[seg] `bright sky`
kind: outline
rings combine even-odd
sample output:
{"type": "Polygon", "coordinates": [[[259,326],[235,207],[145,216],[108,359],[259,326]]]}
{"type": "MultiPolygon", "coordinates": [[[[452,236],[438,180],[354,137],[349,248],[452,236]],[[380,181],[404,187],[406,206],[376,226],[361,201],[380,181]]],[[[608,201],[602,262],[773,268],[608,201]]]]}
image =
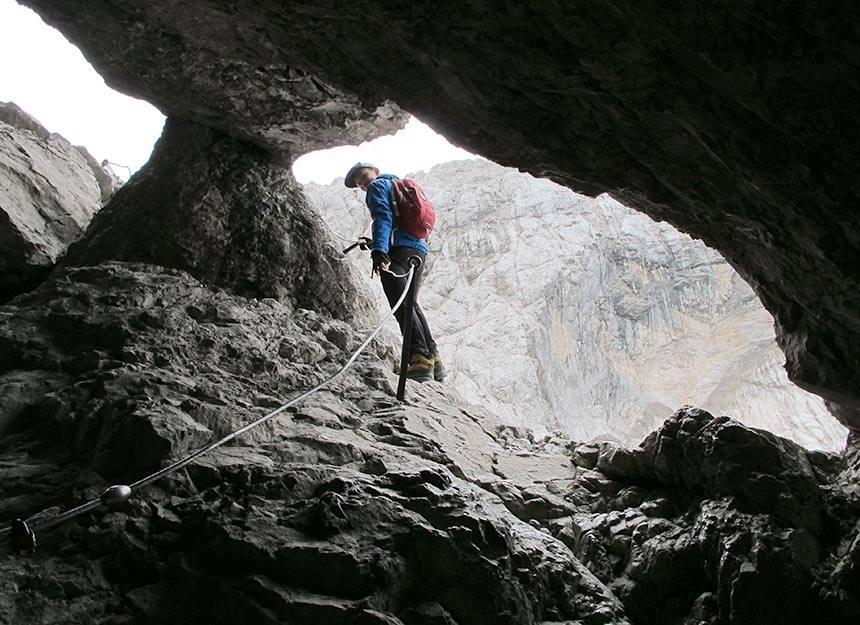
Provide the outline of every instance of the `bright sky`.
{"type": "MultiPolygon", "coordinates": [[[[11,0],[0,1],[0,102],[13,102],[36,119],[49,131],[61,134],[73,144],[85,146],[100,163],[104,159],[135,172],[148,160],[155,142],[161,134],[165,116],[148,103],[128,97],[109,88],[76,48],[57,31],[45,24],[37,14],[11,0]]],[[[470,153],[455,147],[414,117],[400,133],[357,146],[345,146],[308,154],[297,160],[293,169],[298,182],[328,184],[345,173],[356,161],[370,161],[384,171],[401,175],[427,169],[438,163],[473,157],[470,153]]],[[[121,167],[113,167],[116,174],[126,179],[129,171],[121,167]]]]}
{"type": "Polygon", "coordinates": [[[359,161],[372,163],[384,172],[402,175],[428,169],[438,163],[477,157],[462,149],[454,146],[416,118],[412,117],[402,130],[393,135],[381,137],[370,142],[363,143],[358,146],[345,146],[309,153],[297,159],[293,166],[294,175],[299,182],[304,183],[312,181],[321,184],[329,184],[336,178],[345,176],[350,167],[359,161]]]}

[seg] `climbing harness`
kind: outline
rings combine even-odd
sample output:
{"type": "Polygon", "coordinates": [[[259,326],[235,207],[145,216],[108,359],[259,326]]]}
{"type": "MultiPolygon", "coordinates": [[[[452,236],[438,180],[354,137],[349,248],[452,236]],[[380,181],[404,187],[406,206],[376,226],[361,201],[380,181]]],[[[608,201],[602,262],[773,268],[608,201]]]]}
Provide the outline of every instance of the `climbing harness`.
{"type": "MultiPolygon", "coordinates": [[[[396,276],[408,278],[406,286],[396,304],[380,323],[336,373],[314,387],[252,422],[235,430],[226,436],[203,447],[181,459],[129,485],[120,484],[109,487],[97,498],[49,518],[41,519],[46,511],[36,513],[25,520],[15,519],[10,527],[0,531],[6,535],[15,551],[35,551],[37,540],[37,534],[103,505],[109,509],[116,509],[124,503],[138,490],[161,478],[172,474],[201,457],[250,430],[270,420],[284,411],[327,386],[348,369],[410,295],[414,302],[414,293],[412,286],[416,268],[420,265],[420,259],[413,257],[410,261],[410,270],[401,276],[389,272],[396,276]]],[[[405,368],[401,362],[401,387],[404,383],[405,368]]],[[[398,400],[403,401],[403,394],[398,386],[398,400]]],[[[404,345],[409,344],[404,336],[404,345]]]]}

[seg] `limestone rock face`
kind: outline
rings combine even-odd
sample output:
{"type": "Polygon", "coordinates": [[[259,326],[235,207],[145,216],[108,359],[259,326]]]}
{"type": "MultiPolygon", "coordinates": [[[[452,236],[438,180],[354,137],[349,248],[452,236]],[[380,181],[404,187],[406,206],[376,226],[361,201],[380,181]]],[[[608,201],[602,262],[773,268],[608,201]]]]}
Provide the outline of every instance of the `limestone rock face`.
{"type": "MultiPolygon", "coordinates": [[[[437,225],[430,241],[431,254],[420,298],[451,373],[445,382],[510,424],[543,432],[557,430],[578,441],[604,436],[635,445],[683,404],[693,404],[791,438],[811,448],[843,449],[846,431],[835,422],[821,399],[789,383],[774,336],[773,321],[748,286],[719,254],[664,223],[660,225],[604,196],[597,199],[580,196],[563,187],[483,160],[448,163],[415,175],[437,207],[437,225]]],[[[369,216],[361,195],[336,183],[330,187],[308,184],[306,190],[334,233],[349,238],[369,233],[369,216]]],[[[378,282],[366,278],[367,255],[354,252],[348,255],[383,310],[387,307],[378,282]]]]}
{"type": "Polygon", "coordinates": [[[82,234],[93,216],[102,206],[102,191],[90,165],[82,153],[59,135],[49,133],[34,119],[12,103],[0,104],[0,220],[0,302],[38,283],[54,265],[70,244],[82,234]]]}
{"type": "Polygon", "coordinates": [[[238,4],[211,0],[169,0],[120,6],[104,1],[26,0],[29,5],[76,43],[111,85],[157,104],[165,112],[266,146],[306,149],[337,143],[347,126],[369,131],[373,124],[353,124],[348,112],[356,107],[375,112],[392,100],[471,151],[595,196],[606,191],[623,203],[671,224],[716,248],[749,283],[776,320],[777,338],[793,381],[841,406],[835,413],[852,427],[860,427],[860,281],[856,260],[860,252],[856,156],[860,138],[857,12],[854,3],[807,10],[788,2],[699,5],[641,2],[627,9],[612,2],[495,6],[482,2],[462,2],[452,11],[376,3],[262,2],[238,4]],[[328,133],[304,134],[296,119],[311,116],[326,123],[328,133]]]}

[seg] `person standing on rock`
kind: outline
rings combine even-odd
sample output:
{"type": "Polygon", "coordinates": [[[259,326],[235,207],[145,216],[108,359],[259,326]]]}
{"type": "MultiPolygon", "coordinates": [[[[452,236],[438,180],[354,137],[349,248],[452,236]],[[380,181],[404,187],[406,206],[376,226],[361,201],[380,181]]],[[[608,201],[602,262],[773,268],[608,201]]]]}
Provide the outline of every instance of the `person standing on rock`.
{"type": "MultiPolygon", "coordinates": [[[[415,272],[415,299],[412,317],[412,326],[409,364],[406,373],[406,377],[422,382],[433,380],[441,381],[447,375],[428,323],[417,299],[428,249],[425,242],[396,227],[392,202],[392,180],[398,178],[391,174],[380,174],[380,170],[370,163],[360,162],[350,168],[344,180],[347,188],[359,188],[366,192],[365,201],[372,217],[371,240],[372,273],[379,275],[386,296],[393,309],[407,285],[407,278],[397,276],[409,273],[409,257],[417,256],[422,262],[415,272]]],[[[405,323],[405,313],[403,307],[394,312],[402,333],[405,323]]]]}

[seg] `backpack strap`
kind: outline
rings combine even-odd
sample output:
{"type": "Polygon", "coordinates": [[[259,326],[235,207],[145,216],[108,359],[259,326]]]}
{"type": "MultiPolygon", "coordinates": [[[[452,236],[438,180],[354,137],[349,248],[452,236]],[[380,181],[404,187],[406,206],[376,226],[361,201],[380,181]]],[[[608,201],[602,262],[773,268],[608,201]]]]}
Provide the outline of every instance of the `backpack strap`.
{"type": "Polygon", "coordinates": [[[399,206],[397,202],[397,198],[396,187],[397,179],[391,179],[391,185],[389,195],[390,206],[392,211],[394,224],[395,228],[399,217],[399,206]]]}

